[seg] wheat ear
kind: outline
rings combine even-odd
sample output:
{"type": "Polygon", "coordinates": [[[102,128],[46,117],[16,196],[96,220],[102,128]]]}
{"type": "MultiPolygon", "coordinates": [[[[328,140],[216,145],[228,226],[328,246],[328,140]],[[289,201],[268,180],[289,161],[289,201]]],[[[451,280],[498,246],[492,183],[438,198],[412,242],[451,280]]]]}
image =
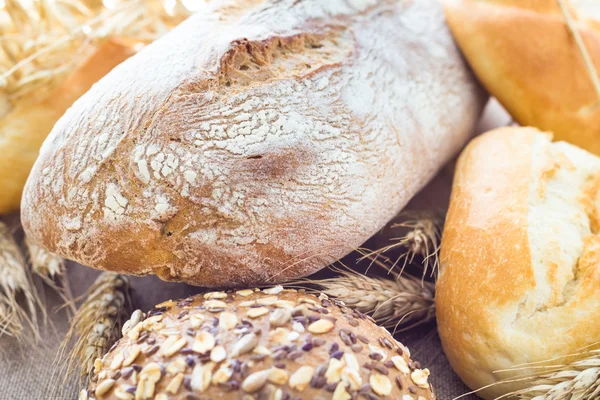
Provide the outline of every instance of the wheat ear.
{"type": "Polygon", "coordinates": [[[418,279],[409,275],[400,276],[392,271],[393,279],[364,275],[347,268],[329,267],[338,275],[334,277],[320,280],[301,280],[295,283],[304,286],[308,285],[308,289],[324,293],[332,298],[342,301],[349,307],[371,316],[381,325],[394,330],[394,332],[406,330],[435,319],[434,284],[430,282],[422,282],[418,279]],[[315,286],[319,289],[310,289],[315,286]]]}
{"type": "Polygon", "coordinates": [[[20,339],[25,338],[25,330],[27,326],[34,339],[39,339],[39,327],[37,317],[37,308],[41,303],[33,286],[29,272],[21,251],[8,226],[0,221],[0,334],[7,334],[20,339]]]}
{"type": "Polygon", "coordinates": [[[497,385],[508,383],[521,382],[531,385],[521,390],[505,394],[497,399],[516,398],[526,400],[596,400],[600,398],[600,350],[589,350],[582,353],[561,358],[565,359],[576,357],[577,361],[561,364],[552,359],[542,363],[519,365],[512,370],[535,368],[538,372],[521,377],[499,381],[497,385]],[[553,364],[545,367],[546,363],[553,364]]]}
{"type": "Polygon", "coordinates": [[[126,276],[113,273],[107,272],[101,274],[87,291],[85,299],[77,311],[73,319],[69,330],[59,349],[56,361],[67,361],[61,372],[65,372],[65,380],[78,369],[80,370],[80,379],[83,381],[93,376],[94,360],[101,358],[120,337],[122,325],[131,316],[131,297],[129,280],[126,276]],[[77,339],[67,355],[67,349],[73,338],[77,339]]]}
{"type": "Polygon", "coordinates": [[[38,245],[26,236],[25,243],[28,252],[30,265],[33,273],[41,278],[43,282],[57,293],[73,313],[76,311],[74,305],[67,274],[65,260],[59,256],[50,252],[38,245]]]}
{"type": "Polygon", "coordinates": [[[383,255],[394,250],[401,250],[402,252],[391,264],[389,270],[393,271],[400,265],[400,270],[397,276],[401,276],[406,266],[413,263],[417,257],[422,260],[423,274],[423,279],[429,272],[431,276],[436,276],[439,268],[439,253],[444,219],[440,214],[431,212],[405,212],[399,215],[404,221],[390,225],[390,229],[408,229],[408,232],[402,236],[395,237],[391,239],[392,243],[377,250],[373,251],[364,251],[363,259],[376,260],[382,256],[386,261],[391,261],[383,255]]]}
{"type": "Polygon", "coordinates": [[[182,4],[182,0],[165,1],[161,0],[116,0],[109,8],[103,6],[102,0],[62,0],[44,1],[4,0],[4,7],[0,7],[0,86],[13,101],[47,91],[58,83],[88,54],[91,47],[110,37],[126,37],[146,44],[161,36],[192,13],[182,4]]]}

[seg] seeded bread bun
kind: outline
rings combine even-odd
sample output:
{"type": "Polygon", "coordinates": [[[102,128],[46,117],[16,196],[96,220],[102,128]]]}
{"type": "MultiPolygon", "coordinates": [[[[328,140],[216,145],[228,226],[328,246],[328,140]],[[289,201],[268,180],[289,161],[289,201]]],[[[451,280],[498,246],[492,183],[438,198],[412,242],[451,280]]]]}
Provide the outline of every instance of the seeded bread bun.
{"type": "MultiPolygon", "coordinates": [[[[579,353],[583,349],[600,342],[600,158],[568,143],[551,141],[551,135],[532,128],[502,128],[487,133],[473,140],[462,153],[457,164],[450,205],[442,238],[439,279],[436,286],[436,303],[438,327],[444,350],[455,370],[470,388],[475,390],[503,379],[526,375],[538,371],[542,361],[553,364],[563,356],[579,353]],[[512,372],[506,369],[535,362],[530,369],[522,368],[512,372]]],[[[494,399],[521,388],[526,382],[514,380],[510,383],[493,386],[477,394],[485,399],[494,399]]]]}
{"type": "Polygon", "coordinates": [[[158,305],[144,317],[138,310],[124,328],[124,336],[103,358],[96,361],[93,382],[88,390],[81,393],[81,400],[94,399],[98,400],[237,399],[277,400],[288,399],[322,399],[349,400],[361,395],[367,399],[431,400],[436,398],[428,381],[429,371],[410,359],[409,350],[397,341],[384,329],[374,324],[370,318],[322,295],[318,298],[301,292],[276,287],[266,290],[242,290],[235,292],[213,292],[179,301],[168,301],[158,305]]]}
{"type": "Polygon", "coordinates": [[[265,285],[307,275],[346,255],[382,228],[468,140],[486,99],[463,60],[445,24],[442,6],[438,0],[385,1],[381,0],[253,0],[239,3],[238,7],[222,8],[212,1],[171,32],[115,69],[88,92],[63,116],[44,145],[23,196],[22,221],[28,236],[53,252],[95,268],[136,275],[155,274],[163,279],[210,287],[265,285]]]}

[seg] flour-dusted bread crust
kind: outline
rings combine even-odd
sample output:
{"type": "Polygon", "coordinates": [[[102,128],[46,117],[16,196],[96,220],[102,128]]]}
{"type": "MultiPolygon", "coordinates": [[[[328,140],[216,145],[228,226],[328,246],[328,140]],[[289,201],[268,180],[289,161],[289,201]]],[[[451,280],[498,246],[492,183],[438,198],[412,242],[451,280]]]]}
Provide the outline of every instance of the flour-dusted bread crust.
{"type": "Polygon", "coordinates": [[[89,266],[132,274],[156,274],[162,278],[209,286],[243,285],[281,281],[311,273],[353,250],[390,220],[406,203],[467,140],[485,99],[461,58],[446,27],[441,5],[436,1],[312,0],[247,1],[238,5],[198,13],[102,79],[63,116],[46,142],[25,189],[22,214],[24,227],[31,238],[59,254],[89,266]]]}
{"type": "MultiPolygon", "coordinates": [[[[564,142],[552,143],[550,136],[532,128],[503,128],[485,134],[472,142],[459,158],[448,215],[442,239],[440,276],[436,288],[436,303],[439,332],[445,352],[455,370],[470,388],[477,389],[505,378],[522,376],[536,369],[520,369],[510,372],[504,370],[523,364],[543,362],[556,363],[556,358],[577,353],[585,347],[600,343],[600,190],[600,158],[564,142]]],[[[492,399],[521,388],[528,383],[519,381],[492,387],[477,393],[485,399],[492,399]]]]}
{"type": "Polygon", "coordinates": [[[313,295],[275,287],[261,292],[247,289],[235,292],[214,292],[160,304],[144,317],[138,310],[125,325],[124,336],[102,359],[95,362],[95,371],[89,390],[81,393],[80,400],[197,400],[204,399],[281,400],[302,399],[325,400],[375,399],[384,400],[436,400],[429,378],[429,370],[410,358],[410,350],[394,339],[387,330],[378,326],[368,317],[322,295],[318,298],[313,295]]]}

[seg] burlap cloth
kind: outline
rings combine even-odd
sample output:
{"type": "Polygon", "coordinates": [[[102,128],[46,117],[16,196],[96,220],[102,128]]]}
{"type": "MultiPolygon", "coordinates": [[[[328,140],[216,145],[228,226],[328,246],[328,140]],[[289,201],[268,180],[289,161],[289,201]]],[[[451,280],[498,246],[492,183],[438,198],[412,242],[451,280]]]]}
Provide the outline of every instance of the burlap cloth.
{"type": "MultiPolygon", "coordinates": [[[[62,376],[56,376],[57,369],[54,361],[58,347],[68,328],[68,319],[64,311],[55,310],[61,301],[47,288],[44,295],[52,324],[43,330],[43,342],[35,345],[20,345],[9,339],[0,339],[0,400],[72,400],[77,398],[80,387],[73,379],[63,384],[62,376]]],[[[439,399],[447,400],[468,392],[467,388],[453,372],[443,352],[434,324],[429,324],[396,335],[398,339],[410,348],[413,358],[431,370],[431,379],[439,399]]],[[[133,299],[135,308],[147,310],[156,304],[171,298],[176,299],[201,291],[201,289],[182,284],[166,283],[154,277],[132,277],[133,299]]],[[[449,165],[412,201],[408,208],[415,209],[443,209],[446,205],[449,197],[453,165],[449,165]]],[[[75,296],[82,294],[100,272],[72,263],[69,266],[69,279],[75,296]]],[[[477,130],[481,132],[496,126],[506,125],[510,119],[496,103],[492,102],[488,107],[477,130]]],[[[474,395],[464,399],[478,399],[474,395]]],[[[347,260],[347,265],[352,265],[353,260],[347,260]]]]}

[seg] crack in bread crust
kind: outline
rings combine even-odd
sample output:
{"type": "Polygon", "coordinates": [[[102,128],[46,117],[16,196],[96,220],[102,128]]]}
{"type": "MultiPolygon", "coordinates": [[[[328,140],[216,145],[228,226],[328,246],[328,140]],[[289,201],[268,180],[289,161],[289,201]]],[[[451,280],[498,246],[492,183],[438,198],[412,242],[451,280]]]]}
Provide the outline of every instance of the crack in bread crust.
{"type": "Polygon", "coordinates": [[[563,143],[553,144],[541,135],[533,156],[528,226],[532,262],[536,277],[537,289],[534,296],[530,296],[531,302],[524,307],[530,310],[524,314],[529,316],[558,307],[564,307],[572,299],[570,295],[576,286],[582,283],[578,279],[581,260],[589,250],[588,246],[593,246],[594,228],[597,224],[598,190],[600,179],[600,159],[575,147],[563,143]]]}
{"type": "Polygon", "coordinates": [[[233,41],[231,48],[222,59],[220,64],[219,83],[221,87],[230,88],[231,91],[240,89],[235,86],[244,86],[259,85],[268,80],[294,78],[303,79],[312,74],[318,73],[321,69],[338,65],[343,62],[348,62],[356,43],[350,32],[342,27],[332,28],[327,33],[321,34],[314,33],[310,34],[305,33],[284,37],[273,37],[260,42],[245,39],[233,41]]]}

